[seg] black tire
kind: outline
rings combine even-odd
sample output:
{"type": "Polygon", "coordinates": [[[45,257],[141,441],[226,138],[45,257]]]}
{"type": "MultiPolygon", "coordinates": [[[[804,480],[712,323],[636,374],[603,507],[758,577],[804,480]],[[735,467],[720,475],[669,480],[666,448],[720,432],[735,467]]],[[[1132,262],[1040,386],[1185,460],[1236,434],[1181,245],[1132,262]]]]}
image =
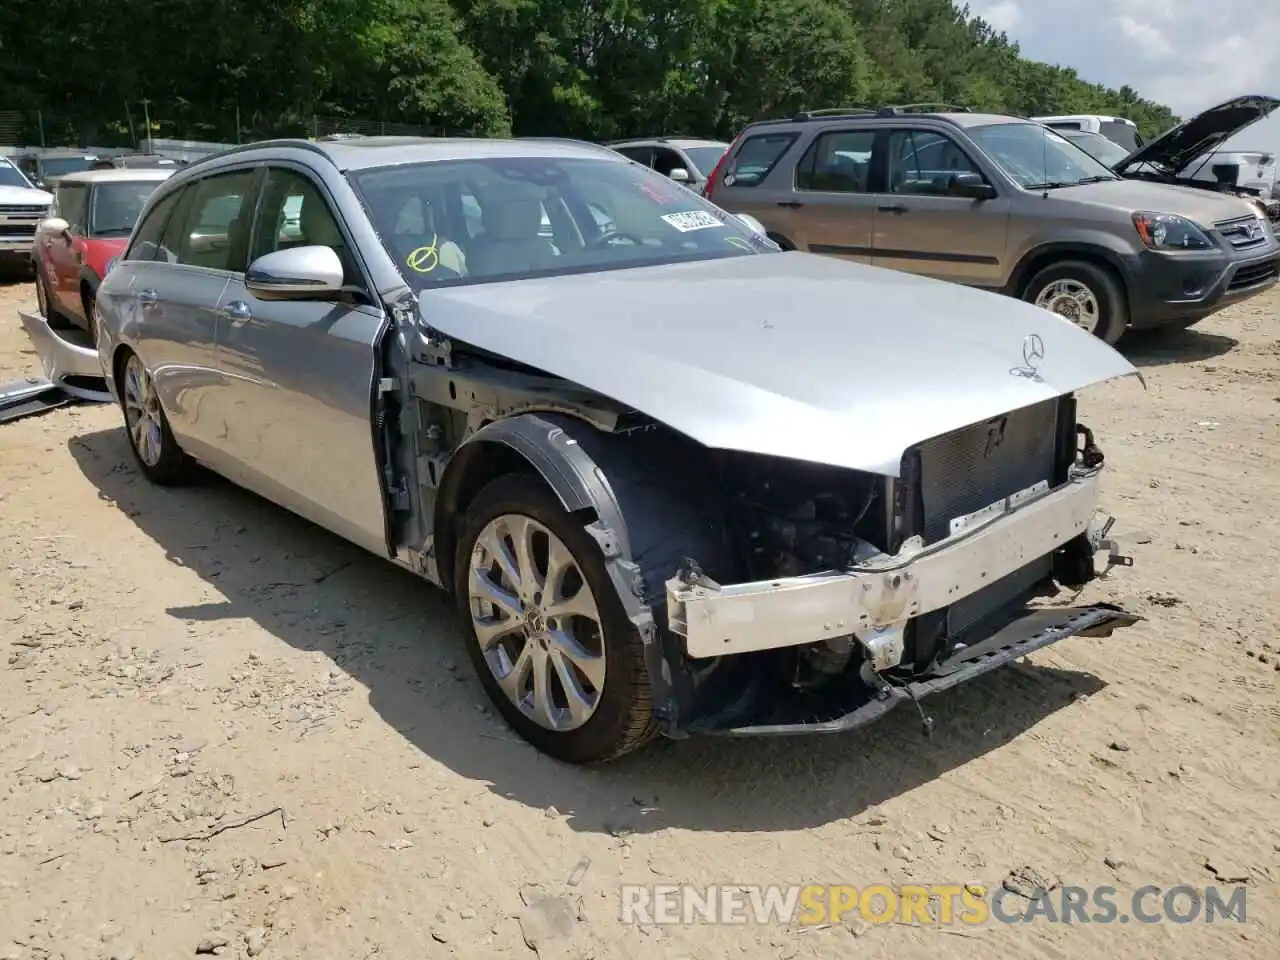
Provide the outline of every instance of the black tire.
{"type": "Polygon", "coordinates": [[[96,299],[95,294],[86,287],[82,286],[81,293],[81,301],[84,314],[86,329],[94,346],[97,346],[98,338],[98,333],[93,314],[96,299]]]}
{"type": "Polygon", "coordinates": [[[477,494],[463,519],[454,563],[455,604],[467,637],[468,653],[486,694],[509,725],[529,743],[550,756],[577,765],[613,760],[644,745],[655,737],[651,689],[640,636],[624,610],[607,573],[599,547],[585,531],[582,521],[567,514],[558,500],[540,479],[527,474],[509,474],[492,481],[477,494]],[[606,669],[595,712],[582,726],[557,732],[542,726],[524,714],[505,694],[487,663],[475,634],[467,585],[469,563],[476,540],[489,522],[508,513],[530,517],[551,531],[569,549],[594,597],[599,615],[606,669]]]}
{"type": "Polygon", "coordinates": [[[1068,260],[1052,264],[1036,273],[1027,283],[1021,298],[1034,304],[1042,292],[1052,283],[1062,280],[1074,281],[1088,289],[1098,303],[1098,318],[1092,334],[1113,346],[1124,333],[1128,322],[1127,304],[1123,288],[1118,280],[1109,270],[1089,262],[1068,260]]]}
{"type": "Polygon", "coordinates": [[[161,486],[178,486],[190,482],[196,472],[196,464],[179,446],[171,431],[166,414],[157,397],[154,401],[154,415],[158,425],[160,452],[154,463],[150,463],[139,449],[139,440],[130,420],[128,387],[129,363],[135,360],[150,382],[150,375],[137,355],[126,349],[117,361],[116,372],[117,390],[125,423],[126,438],[135,461],[142,473],[152,482],[161,486]]]}

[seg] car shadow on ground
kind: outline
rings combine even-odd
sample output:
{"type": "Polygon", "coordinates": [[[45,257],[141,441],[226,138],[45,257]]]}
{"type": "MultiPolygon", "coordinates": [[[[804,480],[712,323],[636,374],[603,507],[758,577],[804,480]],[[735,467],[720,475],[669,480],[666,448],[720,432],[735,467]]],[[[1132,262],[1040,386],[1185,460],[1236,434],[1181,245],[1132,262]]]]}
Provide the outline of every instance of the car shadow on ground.
{"type": "Polygon", "coordinates": [[[660,740],[648,750],[589,770],[560,764],[522,743],[488,708],[465,653],[462,636],[445,595],[408,573],[239,488],[210,475],[188,489],[160,489],[142,478],[131,461],[123,431],[110,429],[70,440],[69,451],[85,476],[177,564],[192,570],[226,599],[167,611],[177,619],[211,622],[245,617],[295,649],[322,652],[368,691],[369,702],[383,720],[427,756],[460,774],[531,808],[555,807],[575,829],[588,832],[642,832],[671,826],[690,830],[751,831],[810,828],[859,813],[997,749],[1076,699],[1102,690],[1103,682],[1090,674],[1023,664],[1008,667],[923,702],[935,725],[932,738],[923,737],[920,716],[907,705],[870,727],[844,735],[771,739],[696,738],[677,742],[660,740]]]}
{"type": "Polygon", "coordinates": [[[1137,367],[1149,367],[1205,361],[1226,354],[1238,345],[1239,341],[1231,337],[1192,329],[1163,331],[1159,330],[1136,331],[1126,334],[1117,344],[1117,349],[1137,367]]]}

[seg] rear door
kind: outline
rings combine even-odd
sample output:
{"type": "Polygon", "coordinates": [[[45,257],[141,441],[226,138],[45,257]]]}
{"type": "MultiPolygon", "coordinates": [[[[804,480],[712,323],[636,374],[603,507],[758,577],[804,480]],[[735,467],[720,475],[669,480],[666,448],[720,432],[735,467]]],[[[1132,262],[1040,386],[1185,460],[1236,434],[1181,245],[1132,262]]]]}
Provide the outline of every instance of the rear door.
{"type": "Polygon", "coordinates": [[[231,277],[218,306],[217,361],[226,389],[215,408],[220,440],[237,481],[373,552],[388,554],[387,515],[372,422],[373,394],[380,374],[379,347],[386,321],[325,187],[301,166],[275,165],[268,168],[254,224],[249,261],[277,250],[304,245],[332,246],[343,261],[350,293],[341,300],[259,300],[248,291],[241,271],[231,277]]]}
{"type": "Polygon", "coordinates": [[[787,245],[796,246],[793,214],[801,205],[795,196],[794,160],[785,160],[800,135],[798,130],[773,130],[766,126],[746,133],[725,162],[716,183],[707,185],[711,201],[730,212],[748,214],[759,220],[775,240],[785,241],[787,245]]]}
{"type": "Polygon", "coordinates": [[[817,136],[801,158],[796,170],[791,239],[799,249],[863,263],[871,263],[874,231],[877,225],[874,179],[873,155],[878,133],[873,129],[850,128],[825,131],[817,136]]]}
{"type": "Polygon", "coordinates": [[[949,185],[952,176],[962,173],[976,174],[991,182],[980,166],[958,141],[944,132],[923,128],[897,128],[890,131],[885,142],[885,182],[877,196],[873,264],[981,287],[999,288],[1003,282],[1002,265],[1007,245],[1010,201],[1006,195],[982,201],[954,194],[949,185]]]}
{"type": "Polygon", "coordinates": [[[141,337],[147,352],[143,358],[155,382],[175,434],[182,438],[188,451],[222,469],[222,425],[214,413],[224,402],[228,387],[215,365],[216,316],[222,293],[231,277],[244,269],[250,223],[260,170],[249,165],[201,178],[188,185],[165,230],[147,281],[139,277],[134,290],[146,321],[141,337]]]}

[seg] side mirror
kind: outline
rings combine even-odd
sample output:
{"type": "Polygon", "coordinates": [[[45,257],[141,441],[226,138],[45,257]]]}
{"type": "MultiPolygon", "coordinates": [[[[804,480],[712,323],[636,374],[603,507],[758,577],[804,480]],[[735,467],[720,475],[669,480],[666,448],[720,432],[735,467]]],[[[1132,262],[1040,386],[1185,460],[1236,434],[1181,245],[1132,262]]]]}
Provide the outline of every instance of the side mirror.
{"type": "Polygon", "coordinates": [[[245,275],[245,286],[250,293],[262,300],[290,300],[325,299],[341,290],[343,285],[344,270],[337,253],[329,246],[303,246],[276,251],[262,256],[249,265],[245,275]]]}
{"type": "Polygon", "coordinates": [[[685,184],[690,183],[692,179],[688,169],[677,167],[672,169],[668,175],[671,180],[676,182],[685,184]]]}
{"type": "Polygon", "coordinates": [[[39,229],[41,232],[51,236],[61,236],[69,242],[71,238],[70,225],[66,220],[60,217],[48,217],[40,222],[39,229]]]}
{"type": "Polygon", "coordinates": [[[987,183],[980,174],[969,172],[952,174],[948,182],[948,194],[976,200],[986,200],[995,198],[997,195],[994,187],[987,183]]]}
{"type": "Polygon", "coordinates": [[[763,224],[755,218],[747,214],[743,214],[739,213],[734,215],[751,230],[761,236],[767,236],[767,231],[763,224]]]}

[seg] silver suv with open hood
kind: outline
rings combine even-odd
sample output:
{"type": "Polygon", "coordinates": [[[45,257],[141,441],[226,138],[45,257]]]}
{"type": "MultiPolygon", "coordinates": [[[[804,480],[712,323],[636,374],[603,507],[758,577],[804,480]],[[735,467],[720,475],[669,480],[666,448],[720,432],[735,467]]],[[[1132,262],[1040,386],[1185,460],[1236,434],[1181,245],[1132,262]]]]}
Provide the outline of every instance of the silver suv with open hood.
{"type": "Polygon", "coordinates": [[[1103,453],[1076,413],[1075,391],[1137,372],[1116,350],[1045,310],[979,291],[778,248],[748,225],[659,174],[592,145],[558,141],[357,138],[329,143],[278,141],[238,147],[180,170],[151,196],[126,251],[98,288],[99,355],[141,472],[157,483],[183,482],[199,462],[452,592],[479,679],[509,724],[541,750],[576,763],[617,757],[658,734],[844,731],[1071,635],[1102,636],[1137,619],[1109,604],[1037,607],[1030,602],[1060,585],[1077,588],[1121,558],[1098,503],[1103,453]]]}

